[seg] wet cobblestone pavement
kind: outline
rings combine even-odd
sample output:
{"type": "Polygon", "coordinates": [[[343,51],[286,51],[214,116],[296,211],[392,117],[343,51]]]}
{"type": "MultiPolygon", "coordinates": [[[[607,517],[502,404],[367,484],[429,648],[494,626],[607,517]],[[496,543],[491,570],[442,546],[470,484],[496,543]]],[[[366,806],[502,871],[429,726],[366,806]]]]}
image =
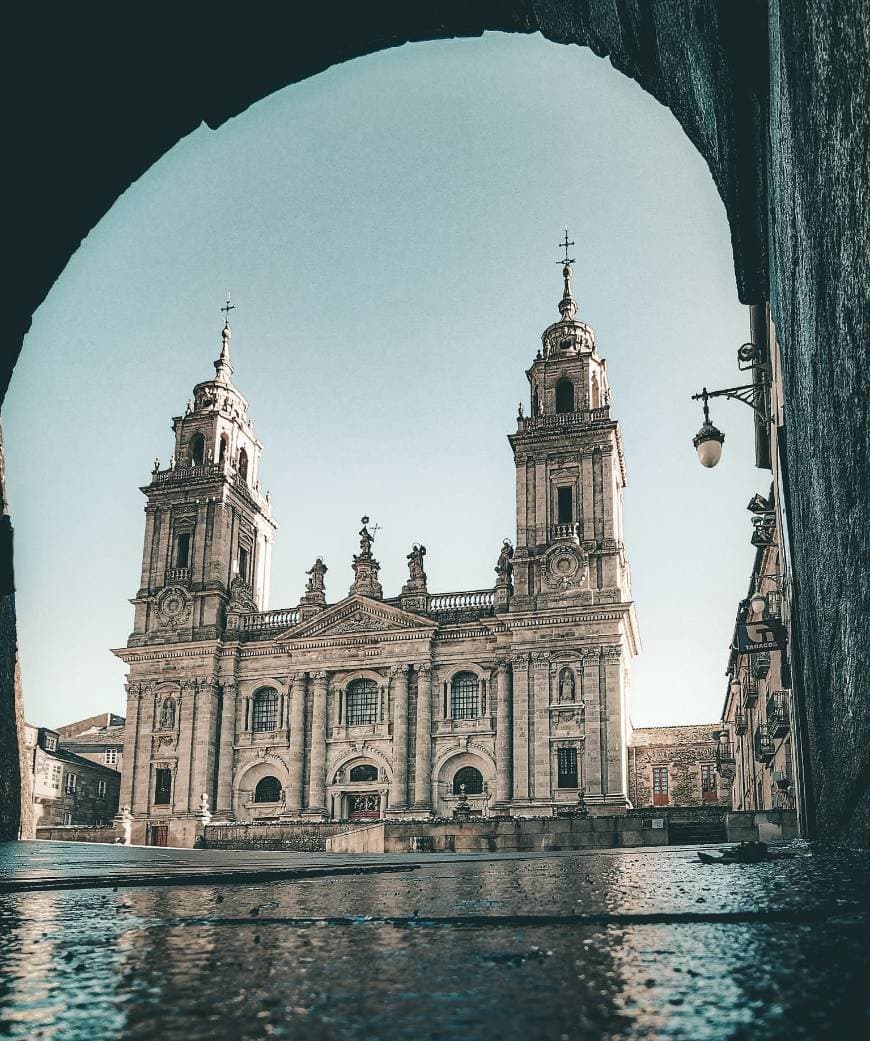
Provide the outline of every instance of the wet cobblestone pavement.
{"type": "Polygon", "coordinates": [[[0,892],[0,1037],[65,1041],[115,1039],[398,1039],[641,1039],[866,1038],[870,1030],[870,853],[798,848],[795,858],[756,865],[702,866],[693,850],[677,849],[527,856],[326,858],[265,855],[267,863],[325,870],[364,866],[370,873],[323,875],[273,881],[244,878],[219,886],[203,880],[174,885],[170,876],[207,863],[210,870],[260,870],[256,854],[198,856],[200,851],[135,851],[45,843],[28,856],[25,843],[14,847],[1,874],[9,882],[33,877],[35,856],[44,879],[56,873],[51,863],[96,875],[95,887],[0,892]],[[122,875],[144,870],[151,863],[161,884],[125,888],[122,875]]]}

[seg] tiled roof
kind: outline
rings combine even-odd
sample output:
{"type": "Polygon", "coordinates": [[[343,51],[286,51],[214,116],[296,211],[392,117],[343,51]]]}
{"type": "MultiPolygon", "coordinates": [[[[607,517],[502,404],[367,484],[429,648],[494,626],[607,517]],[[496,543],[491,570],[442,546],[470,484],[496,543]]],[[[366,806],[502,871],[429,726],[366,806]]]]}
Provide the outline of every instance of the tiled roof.
{"type": "Polygon", "coordinates": [[[46,755],[50,757],[69,764],[83,768],[89,768],[111,774],[115,777],[120,778],[119,771],[95,762],[62,748],[59,748],[52,751],[46,751],[46,755]]]}

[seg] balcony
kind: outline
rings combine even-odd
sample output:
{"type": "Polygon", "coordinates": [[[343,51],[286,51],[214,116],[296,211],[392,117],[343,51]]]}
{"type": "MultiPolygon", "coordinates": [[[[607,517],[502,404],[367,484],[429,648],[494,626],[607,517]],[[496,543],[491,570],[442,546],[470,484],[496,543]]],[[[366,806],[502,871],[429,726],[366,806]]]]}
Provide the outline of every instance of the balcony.
{"type": "Polygon", "coordinates": [[[764,652],[762,653],[756,653],[750,656],[750,668],[752,676],[757,679],[762,679],[767,676],[771,665],[771,657],[769,653],[764,652]]]}
{"type": "Polygon", "coordinates": [[[733,770],[735,760],[734,745],[729,741],[723,741],[719,742],[716,748],[716,770],[721,773],[729,768],[733,770]]]}
{"type": "Polygon", "coordinates": [[[165,575],[165,585],[180,583],[189,583],[190,579],[190,569],[187,567],[166,568],[165,575]]]}
{"type": "Polygon", "coordinates": [[[519,417],[517,421],[518,427],[518,433],[527,433],[541,431],[551,431],[557,433],[569,430],[586,428],[593,423],[610,422],[610,407],[606,405],[601,407],[557,414],[519,417]]]}
{"type": "Polygon", "coordinates": [[[299,612],[297,608],[282,609],[252,614],[241,617],[241,628],[252,634],[267,634],[291,627],[299,621],[299,612]]]}
{"type": "Polygon", "coordinates": [[[734,718],[734,725],[736,734],[740,736],[746,734],[748,727],[748,720],[747,713],[743,710],[736,710],[734,718]]]}
{"type": "Polygon", "coordinates": [[[769,694],[767,701],[767,726],[773,738],[781,737],[788,733],[790,724],[788,694],[784,691],[774,691],[769,694]]]}
{"type": "Polygon", "coordinates": [[[756,760],[765,763],[769,762],[774,754],[774,741],[769,728],[766,724],[759,724],[756,728],[754,739],[754,752],[756,760]]]}
{"type": "Polygon", "coordinates": [[[570,523],[566,524],[558,524],[551,527],[550,536],[551,541],[560,539],[565,540],[570,540],[579,544],[580,540],[580,528],[579,524],[570,523]]]}
{"type": "Polygon", "coordinates": [[[759,685],[758,680],[750,676],[746,676],[744,682],[744,703],[747,709],[755,706],[757,702],[759,694],[759,685]]]}

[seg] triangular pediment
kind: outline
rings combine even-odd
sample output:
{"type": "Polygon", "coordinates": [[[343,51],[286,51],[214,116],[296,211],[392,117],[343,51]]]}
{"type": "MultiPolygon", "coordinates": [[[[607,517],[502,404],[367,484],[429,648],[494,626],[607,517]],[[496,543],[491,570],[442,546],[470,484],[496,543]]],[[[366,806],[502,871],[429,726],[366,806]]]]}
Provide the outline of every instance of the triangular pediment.
{"type": "Polygon", "coordinates": [[[372,634],[400,630],[422,630],[421,637],[436,628],[437,624],[434,620],[358,594],[354,594],[286,631],[279,637],[282,641],[315,638],[325,638],[372,634]]]}

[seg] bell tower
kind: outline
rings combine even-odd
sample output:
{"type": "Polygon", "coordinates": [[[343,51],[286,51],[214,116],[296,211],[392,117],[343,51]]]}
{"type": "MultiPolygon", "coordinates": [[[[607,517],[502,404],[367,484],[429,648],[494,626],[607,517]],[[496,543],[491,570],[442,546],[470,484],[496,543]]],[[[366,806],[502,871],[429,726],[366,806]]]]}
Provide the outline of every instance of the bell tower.
{"type": "Polygon", "coordinates": [[[251,610],[264,610],[268,598],[271,544],[276,526],[272,519],[269,496],[261,494],[258,476],[262,445],[255,436],[246,400],[232,383],[229,312],[233,307],[228,300],[214,377],[196,384],[184,414],[173,418],[174,451],[165,470],[156,459],[150,484],[141,489],[146,497],[146,526],[139,591],[134,599],[135,619],[128,646],[219,638],[224,628],[226,604],[231,600],[251,610]]]}
{"type": "Polygon", "coordinates": [[[513,561],[515,589],[512,610],[527,610],[572,602],[583,605],[630,601],[630,576],[623,545],[622,506],[626,478],[622,442],[617,422],[611,418],[611,399],[605,360],[598,355],[593,329],[577,318],[577,305],[572,292],[572,266],[566,229],[562,261],[563,293],[558,305],[560,318],[543,331],[541,346],[526,374],[530,385],[530,409],[527,417],[520,404],[516,433],[509,436],[516,467],[517,538],[513,561]]]}

